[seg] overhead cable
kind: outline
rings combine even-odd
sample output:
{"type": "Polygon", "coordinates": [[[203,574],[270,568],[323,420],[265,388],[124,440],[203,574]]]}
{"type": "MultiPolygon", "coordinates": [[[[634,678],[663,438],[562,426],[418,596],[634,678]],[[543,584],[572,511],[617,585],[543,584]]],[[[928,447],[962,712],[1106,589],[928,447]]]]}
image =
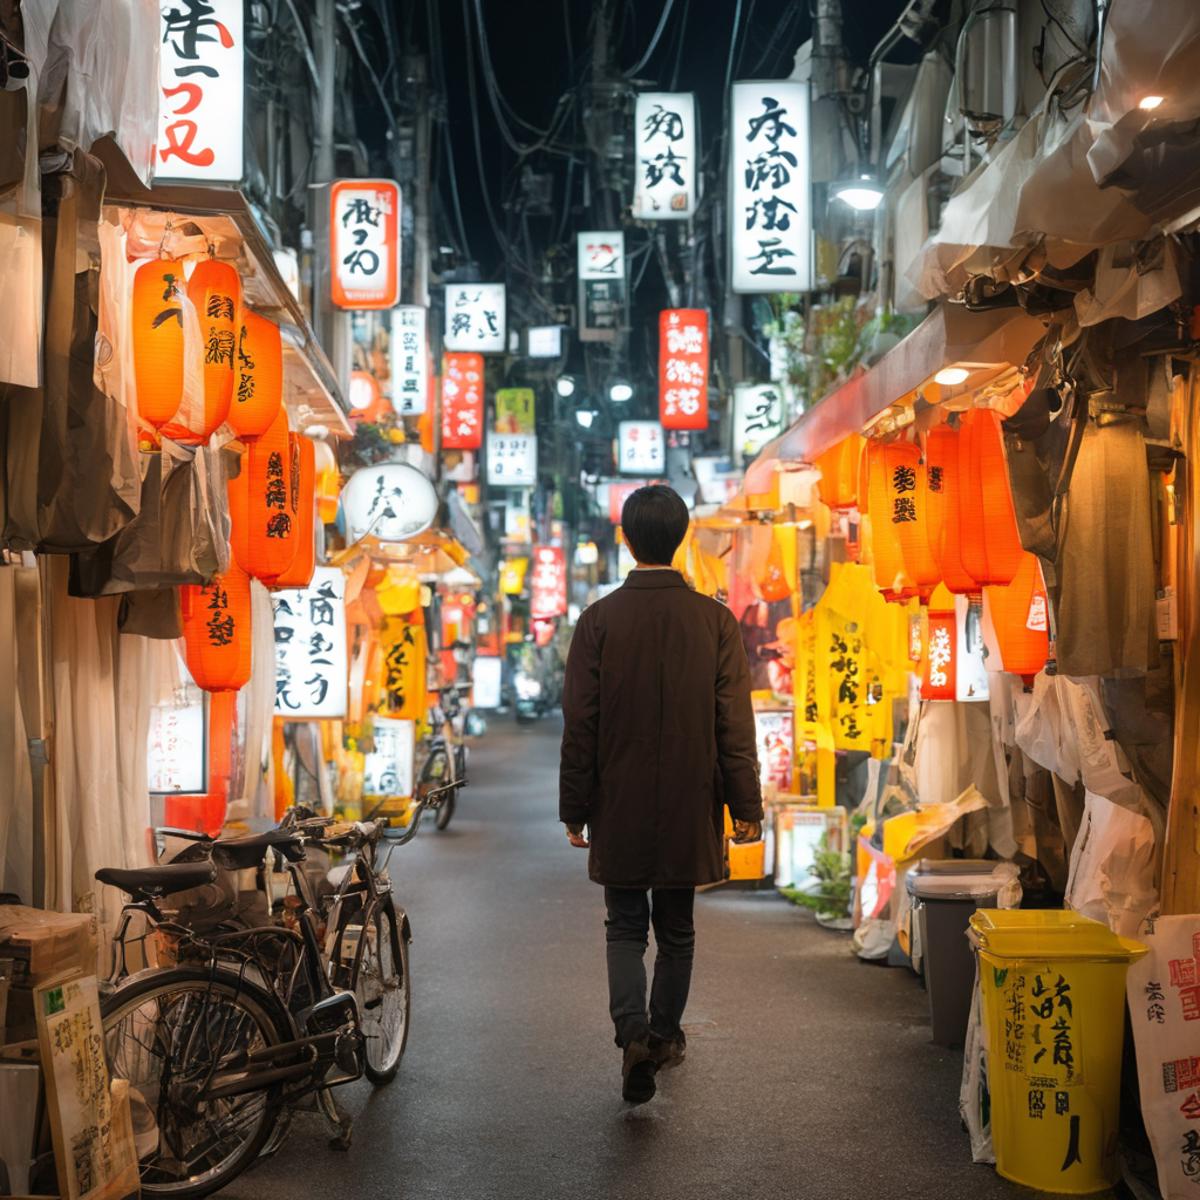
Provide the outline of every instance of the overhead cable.
{"type": "Polygon", "coordinates": [[[657,27],[645,52],[635,65],[622,73],[627,76],[636,76],[639,71],[643,69],[656,49],[673,6],[675,0],[664,0],[664,6],[657,27]]]}

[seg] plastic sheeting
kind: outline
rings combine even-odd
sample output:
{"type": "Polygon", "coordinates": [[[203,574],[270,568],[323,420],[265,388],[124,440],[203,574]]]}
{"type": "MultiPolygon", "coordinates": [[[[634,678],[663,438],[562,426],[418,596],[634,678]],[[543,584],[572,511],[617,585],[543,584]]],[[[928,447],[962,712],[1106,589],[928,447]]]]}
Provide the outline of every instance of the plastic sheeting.
{"type": "Polygon", "coordinates": [[[273,762],[271,744],[276,691],[275,674],[274,614],[269,592],[256,580],[251,580],[252,666],[250,679],[239,695],[238,712],[238,737],[242,750],[240,766],[231,785],[227,820],[274,819],[273,762]]]}

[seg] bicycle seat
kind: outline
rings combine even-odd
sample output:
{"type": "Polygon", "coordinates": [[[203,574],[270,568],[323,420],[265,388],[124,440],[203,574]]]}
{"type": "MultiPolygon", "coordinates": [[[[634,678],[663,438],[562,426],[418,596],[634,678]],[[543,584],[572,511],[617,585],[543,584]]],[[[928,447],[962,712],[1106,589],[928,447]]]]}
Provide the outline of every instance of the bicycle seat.
{"type": "Polygon", "coordinates": [[[214,882],[217,872],[210,861],[191,863],[175,863],[146,868],[132,869],[105,868],[96,872],[95,877],[97,881],[113,886],[133,896],[161,897],[199,887],[214,882]]]}
{"type": "Polygon", "coordinates": [[[213,861],[223,868],[229,870],[246,869],[259,866],[269,850],[277,850],[292,862],[301,861],[305,856],[302,841],[294,832],[282,829],[273,829],[265,833],[216,841],[212,848],[213,861]]]}

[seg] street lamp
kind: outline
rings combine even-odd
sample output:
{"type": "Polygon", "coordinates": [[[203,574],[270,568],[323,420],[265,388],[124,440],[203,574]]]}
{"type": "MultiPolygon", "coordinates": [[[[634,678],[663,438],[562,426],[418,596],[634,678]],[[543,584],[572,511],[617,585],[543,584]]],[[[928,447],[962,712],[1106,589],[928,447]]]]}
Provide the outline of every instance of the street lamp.
{"type": "Polygon", "coordinates": [[[582,408],[575,411],[575,419],[580,426],[585,429],[590,429],[593,425],[597,415],[596,411],[591,409],[582,408]]]}
{"type": "Polygon", "coordinates": [[[609,398],[614,403],[628,403],[633,397],[633,386],[625,380],[621,379],[614,379],[610,385],[609,390],[609,398]]]}
{"type": "Polygon", "coordinates": [[[845,203],[857,211],[871,211],[877,208],[883,198],[884,191],[874,176],[868,172],[862,172],[855,178],[835,184],[833,188],[833,197],[845,203]]]}
{"type": "Polygon", "coordinates": [[[563,375],[556,380],[555,387],[557,394],[564,399],[571,397],[576,391],[576,382],[573,376],[569,375],[563,375]]]}

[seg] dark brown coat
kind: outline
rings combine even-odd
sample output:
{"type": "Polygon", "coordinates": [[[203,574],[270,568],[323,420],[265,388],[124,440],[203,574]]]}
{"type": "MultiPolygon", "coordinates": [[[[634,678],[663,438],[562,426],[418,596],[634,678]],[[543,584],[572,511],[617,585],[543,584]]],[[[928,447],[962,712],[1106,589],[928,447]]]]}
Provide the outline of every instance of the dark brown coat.
{"type": "Polygon", "coordinates": [[[560,819],[567,824],[588,824],[591,842],[589,874],[594,881],[608,886],[657,887],[702,885],[723,879],[723,807],[727,804],[734,819],[761,821],[762,807],[748,668],[736,619],[724,605],[691,590],[681,575],[672,570],[636,570],[622,587],[584,611],[576,628],[567,663],[563,702],[565,722],[560,768],[560,819]]]}

